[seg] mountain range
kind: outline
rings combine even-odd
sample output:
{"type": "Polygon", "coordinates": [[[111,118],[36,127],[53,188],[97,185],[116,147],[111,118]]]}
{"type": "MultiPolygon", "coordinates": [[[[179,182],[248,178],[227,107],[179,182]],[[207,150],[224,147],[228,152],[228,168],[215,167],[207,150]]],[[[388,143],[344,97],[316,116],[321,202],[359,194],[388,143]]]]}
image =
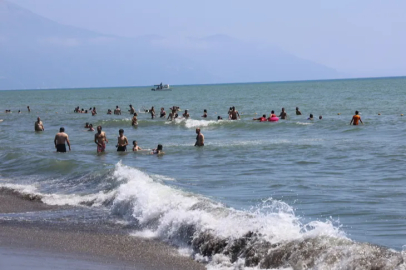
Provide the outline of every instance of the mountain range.
{"type": "Polygon", "coordinates": [[[58,23],[4,0],[0,0],[0,90],[15,89],[63,88],[126,86],[151,85],[162,82],[172,84],[199,84],[274,81],[328,79],[337,78],[341,75],[333,69],[295,56],[275,46],[262,44],[261,40],[243,41],[224,35],[214,35],[203,38],[175,38],[152,35],[135,38],[127,38],[99,33],[58,23]]]}

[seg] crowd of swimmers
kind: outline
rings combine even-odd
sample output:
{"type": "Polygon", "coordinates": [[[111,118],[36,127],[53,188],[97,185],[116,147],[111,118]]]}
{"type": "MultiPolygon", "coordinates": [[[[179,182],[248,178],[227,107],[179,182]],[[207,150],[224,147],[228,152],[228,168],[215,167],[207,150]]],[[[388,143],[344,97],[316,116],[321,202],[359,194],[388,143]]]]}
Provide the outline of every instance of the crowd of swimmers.
{"type": "MultiPolygon", "coordinates": [[[[54,142],[57,152],[66,152],[66,143],[68,146],[70,152],[71,148],[69,138],[62,126],[55,137],[54,142]]],[[[102,126],[97,126],[97,132],[94,137],[94,141],[97,145],[97,153],[104,153],[108,140],[104,131],[102,131],[102,126]]],[[[122,152],[127,151],[127,147],[129,143],[127,138],[124,134],[124,130],[120,128],[116,146],[118,152],[122,152]]],[[[269,121],[273,121],[273,119],[287,119],[288,115],[284,108],[282,108],[281,113],[277,116],[273,110],[267,119],[265,114],[261,117],[252,119],[261,122],[269,121]]],[[[166,114],[165,109],[162,107],[160,111],[160,118],[165,118],[171,121],[179,117],[180,107],[178,106],[174,106],[170,108],[170,112],[166,118],[166,114]]],[[[236,120],[240,119],[240,115],[234,106],[229,108],[228,113],[228,119],[232,120],[236,120]]],[[[199,128],[196,128],[196,141],[195,146],[204,146],[204,136],[199,128]]],[[[96,107],[92,107],[88,110],[80,109],[79,106],[74,109],[74,113],[91,113],[93,116],[97,114],[96,107]]],[[[363,123],[358,111],[357,110],[350,121],[350,125],[358,125],[363,123]]],[[[132,123],[133,126],[138,125],[138,115],[135,111],[134,107],[130,104],[129,109],[130,114],[133,114],[132,123]]],[[[35,131],[44,131],[45,129],[44,125],[39,116],[34,126],[35,131]]],[[[160,144],[150,153],[160,155],[164,153],[162,144],[160,144]]],[[[121,109],[117,105],[113,112],[108,108],[107,114],[121,115],[121,109]]],[[[144,112],[150,114],[153,120],[155,117],[155,110],[153,106],[147,110],[143,109],[144,112]]],[[[138,146],[137,141],[133,141],[133,151],[139,151],[143,149],[138,146]]],[[[85,128],[88,128],[88,131],[94,131],[93,124],[89,123],[85,123],[85,128]]],[[[187,109],[181,116],[185,119],[189,119],[190,115],[187,109]]],[[[204,109],[202,118],[207,118],[208,114],[207,109],[204,109]]],[[[302,115],[301,111],[296,106],[296,115],[302,115]]],[[[308,120],[314,120],[313,114],[310,114],[308,120]]],[[[27,107],[28,112],[32,112],[29,106],[27,107]]],[[[218,116],[217,119],[222,121],[222,117],[218,116]]],[[[11,110],[6,110],[6,113],[11,113],[11,110]]],[[[322,117],[320,114],[319,118],[321,121],[322,117]]]]}

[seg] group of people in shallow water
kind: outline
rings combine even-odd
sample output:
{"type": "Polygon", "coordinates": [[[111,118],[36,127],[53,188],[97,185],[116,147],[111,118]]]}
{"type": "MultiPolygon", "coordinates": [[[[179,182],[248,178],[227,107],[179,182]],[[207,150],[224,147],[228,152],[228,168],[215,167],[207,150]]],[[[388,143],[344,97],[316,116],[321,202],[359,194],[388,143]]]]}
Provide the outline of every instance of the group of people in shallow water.
{"type": "MultiPolygon", "coordinates": [[[[65,129],[61,127],[54,140],[55,147],[57,152],[67,152],[66,145],[68,145],[70,151],[71,147],[68,135],[65,133],[65,129]]],[[[97,146],[97,153],[101,153],[105,151],[108,140],[104,131],[102,131],[102,126],[97,126],[97,132],[94,137],[94,141],[97,146]]],[[[278,121],[279,119],[287,119],[287,113],[283,107],[278,117],[272,109],[271,113],[267,119],[265,114],[261,117],[252,119],[261,122],[270,121],[278,121]]],[[[127,151],[127,147],[129,143],[127,138],[124,134],[124,130],[120,128],[116,146],[118,152],[122,152],[127,151]]],[[[195,146],[204,146],[204,136],[202,133],[200,128],[196,128],[196,139],[195,146]]],[[[228,119],[233,120],[240,119],[240,115],[234,106],[229,108],[228,115],[229,115],[228,119]]],[[[172,120],[178,118],[178,113],[181,107],[173,106],[166,120],[172,120]]],[[[356,111],[351,120],[350,125],[359,125],[359,123],[363,124],[358,111],[356,111]]],[[[130,105],[129,113],[133,114],[132,123],[133,126],[138,125],[137,113],[132,105],[130,105]]],[[[40,117],[38,117],[34,127],[36,131],[44,131],[45,129],[40,117]]],[[[158,144],[156,148],[152,150],[151,154],[156,154],[160,155],[164,154],[162,144],[158,144]]],[[[139,151],[143,150],[134,139],[133,144],[132,151],[139,151]]],[[[150,113],[153,120],[155,117],[155,111],[153,106],[150,110],[144,110],[145,113],[150,113]]],[[[93,124],[86,123],[85,128],[89,128],[88,131],[94,131],[93,124]]],[[[166,118],[166,112],[162,107],[160,113],[160,118],[166,118]]],[[[182,115],[187,120],[190,116],[187,109],[182,115]]],[[[117,105],[114,114],[121,115],[121,110],[117,105]]],[[[207,111],[205,108],[202,118],[207,118],[208,116],[207,111]]],[[[302,115],[301,111],[296,106],[296,115],[302,115]]],[[[80,113],[84,113],[80,110],[77,106],[73,112],[80,113]]],[[[97,114],[95,106],[91,110],[92,115],[97,114]]],[[[310,114],[308,120],[313,120],[313,114],[310,114]]],[[[109,109],[107,114],[111,114],[111,110],[109,109]]],[[[223,119],[220,115],[217,120],[223,119]]],[[[28,105],[27,107],[30,113],[31,110],[28,105]]],[[[322,119],[321,114],[318,119],[322,119]]]]}
{"type": "MultiPolygon", "coordinates": [[[[67,144],[69,148],[69,151],[71,151],[71,146],[68,135],[65,131],[64,127],[61,127],[59,131],[55,136],[54,142],[55,146],[57,152],[67,152],[66,145],[67,144]]],[[[97,126],[97,132],[94,137],[94,141],[97,146],[97,153],[101,153],[105,152],[108,141],[107,137],[104,131],[102,131],[102,126],[97,126]]],[[[129,144],[127,137],[124,134],[124,130],[120,128],[116,146],[118,152],[123,152],[127,151],[127,147],[129,144]]],[[[152,150],[151,154],[155,154],[160,155],[164,154],[162,144],[158,144],[157,148],[152,150]]],[[[139,151],[143,150],[134,139],[133,144],[132,151],[139,151]]],[[[39,121],[41,126],[43,127],[43,125],[38,116],[38,120],[36,123],[39,121]]],[[[35,131],[43,131],[45,129],[40,130],[35,131]]]]}

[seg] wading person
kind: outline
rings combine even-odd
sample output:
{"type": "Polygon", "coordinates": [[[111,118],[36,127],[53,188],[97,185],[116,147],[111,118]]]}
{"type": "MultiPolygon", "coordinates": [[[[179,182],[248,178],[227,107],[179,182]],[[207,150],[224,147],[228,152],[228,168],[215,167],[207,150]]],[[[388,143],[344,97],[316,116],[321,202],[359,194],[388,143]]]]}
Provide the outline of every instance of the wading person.
{"type": "Polygon", "coordinates": [[[124,130],[122,129],[119,130],[119,135],[117,145],[117,151],[121,152],[126,151],[126,147],[128,144],[128,140],[126,136],[124,136],[124,130]]]}
{"type": "Polygon", "coordinates": [[[38,117],[36,122],[35,123],[35,131],[44,131],[44,127],[42,121],[41,122],[40,117],[38,117]]]}
{"type": "Polygon", "coordinates": [[[59,131],[60,132],[56,134],[54,141],[55,147],[57,152],[66,152],[66,147],[65,143],[67,143],[69,148],[69,151],[71,151],[71,147],[70,142],[68,136],[65,132],[64,127],[61,127],[59,131]]]}
{"type": "Polygon", "coordinates": [[[106,133],[102,131],[102,127],[100,126],[98,126],[97,129],[97,133],[95,134],[95,138],[94,140],[97,145],[97,152],[100,153],[105,151],[106,143],[108,143],[108,140],[105,134],[106,133]]]}
{"type": "Polygon", "coordinates": [[[201,132],[200,128],[197,128],[196,131],[197,136],[196,137],[196,142],[194,146],[204,146],[204,136],[201,132]]]}

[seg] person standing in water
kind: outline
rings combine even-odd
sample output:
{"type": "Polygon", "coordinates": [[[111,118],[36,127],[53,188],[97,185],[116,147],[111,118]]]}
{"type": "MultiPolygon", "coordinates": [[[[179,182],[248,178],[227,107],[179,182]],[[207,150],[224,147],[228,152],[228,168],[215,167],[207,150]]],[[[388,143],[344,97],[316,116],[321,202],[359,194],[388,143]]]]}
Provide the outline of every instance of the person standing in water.
{"type": "Polygon", "coordinates": [[[102,127],[100,126],[98,126],[97,129],[97,134],[96,132],[94,141],[97,145],[97,152],[100,153],[105,151],[106,143],[108,143],[108,140],[106,136],[105,132],[102,131],[102,127]]]}
{"type": "Polygon", "coordinates": [[[65,132],[64,127],[61,127],[59,131],[60,132],[56,134],[54,141],[55,147],[57,152],[66,152],[66,147],[65,143],[67,143],[69,148],[69,151],[71,151],[71,147],[70,142],[68,136],[65,132]]]}
{"type": "Polygon", "coordinates": [[[201,132],[200,128],[196,128],[196,134],[197,134],[196,138],[196,142],[194,146],[204,146],[204,136],[201,132]]]}
{"type": "Polygon", "coordinates": [[[153,105],[149,111],[151,115],[151,119],[154,119],[155,115],[155,112],[154,107],[153,105]]]}
{"type": "Polygon", "coordinates": [[[44,127],[42,121],[41,122],[40,117],[38,117],[36,122],[35,123],[35,131],[44,131],[44,127]]]}
{"type": "Polygon", "coordinates": [[[137,113],[134,113],[134,115],[132,119],[132,126],[137,126],[138,124],[138,122],[137,115],[138,117],[137,113]]]}
{"type": "Polygon", "coordinates": [[[230,119],[233,120],[238,120],[236,119],[240,118],[240,116],[237,110],[236,110],[234,106],[233,106],[230,114],[229,115],[230,119]]]}
{"type": "Polygon", "coordinates": [[[121,110],[118,105],[117,107],[116,105],[116,109],[114,110],[114,114],[117,115],[121,115],[121,110]]]}
{"type": "Polygon", "coordinates": [[[279,116],[281,119],[286,119],[287,117],[287,113],[285,112],[285,108],[282,108],[282,110],[279,116]]]}
{"type": "Polygon", "coordinates": [[[351,126],[351,124],[356,125],[358,125],[360,121],[362,125],[363,123],[360,116],[358,111],[355,111],[355,114],[352,119],[350,123],[351,126]]]}
{"type": "Polygon", "coordinates": [[[29,106],[27,106],[28,113],[29,112],[31,112],[31,110],[29,106]]]}
{"type": "Polygon", "coordinates": [[[124,130],[122,129],[119,130],[119,135],[117,145],[117,151],[122,152],[127,150],[126,147],[128,144],[128,140],[126,136],[124,136],[124,130]]]}

